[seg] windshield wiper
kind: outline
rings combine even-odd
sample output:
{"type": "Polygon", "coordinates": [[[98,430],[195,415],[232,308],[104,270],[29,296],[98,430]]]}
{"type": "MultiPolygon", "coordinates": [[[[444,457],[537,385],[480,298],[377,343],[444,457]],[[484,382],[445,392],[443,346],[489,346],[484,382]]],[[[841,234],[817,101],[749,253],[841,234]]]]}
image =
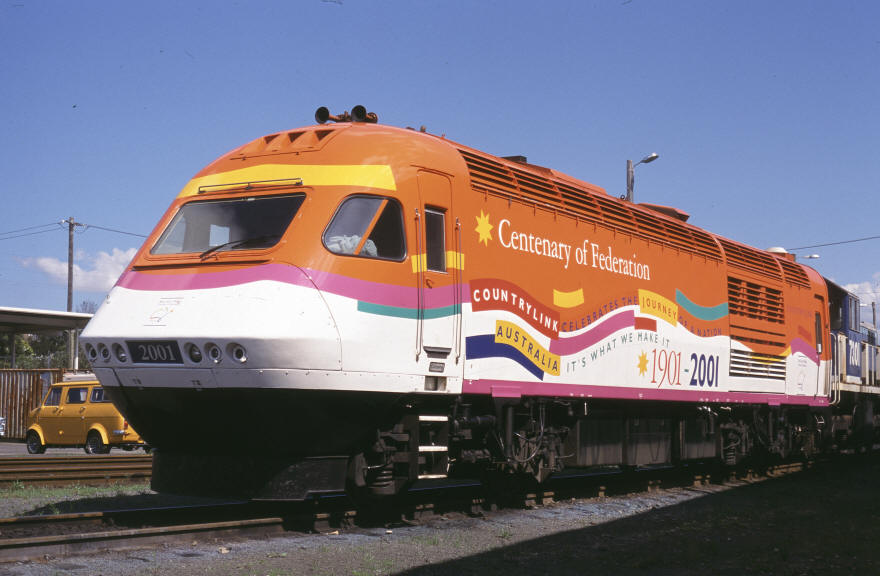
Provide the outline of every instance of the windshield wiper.
{"type": "MultiPolygon", "coordinates": [[[[216,252],[223,251],[238,247],[246,246],[250,244],[256,244],[268,242],[268,241],[280,239],[280,235],[276,234],[271,235],[263,235],[249,238],[230,241],[207,249],[199,255],[200,259],[204,259],[208,256],[216,252]]],[[[269,246],[261,246],[265,248],[269,246]]]]}

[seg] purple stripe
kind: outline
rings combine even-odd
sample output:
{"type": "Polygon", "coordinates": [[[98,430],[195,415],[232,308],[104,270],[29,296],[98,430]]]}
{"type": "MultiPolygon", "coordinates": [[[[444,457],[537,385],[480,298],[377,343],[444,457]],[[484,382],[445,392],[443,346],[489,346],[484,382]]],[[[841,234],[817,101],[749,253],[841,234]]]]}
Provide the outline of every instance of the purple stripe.
{"type": "Polygon", "coordinates": [[[464,380],[461,393],[470,394],[483,394],[504,397],[537,396],[551,396],[575,398],[601,398],[605,399],[670,401],[694,403],[763,404],[775,406],[790,405],[828,406],[829,400],[823,396],[798,396],[782,394],[735,392],[721,392],[673,390],[554,383],[489,380],[464,380]]]}
{"type": "Polygon", "coordinates": [[[576,353],[598,342],[619,330],[634,326],[634,312],[630,309],[617,314],[598,325],[590,329],[586,332],[575,337],[555,340],[550,343],[550,350],[552,353],[564,356],[576,353]]]}
{"type": "MultiPolygon", "coordinates": [[[[387,306],[406,307],[415,307],[417,303],[416,286],[407,287],[367,281],[326,272],[304,269],[284,264],[267,264],[226,271],[179,274],[154,274],[130,270],[124,273],[116,285],[133,290],[154,291],[209,289],[234,286],[264,280],[270,280],[299,286],[312,287],[317,286],[320,290],[358,300],[387,306]]],[[[455,303],[455,286],[444,286],[425,290],[427,308],[450,306],[455,303]]],[[[464,302],[469,302],[469,288],[462,286],[464,302]]]]}

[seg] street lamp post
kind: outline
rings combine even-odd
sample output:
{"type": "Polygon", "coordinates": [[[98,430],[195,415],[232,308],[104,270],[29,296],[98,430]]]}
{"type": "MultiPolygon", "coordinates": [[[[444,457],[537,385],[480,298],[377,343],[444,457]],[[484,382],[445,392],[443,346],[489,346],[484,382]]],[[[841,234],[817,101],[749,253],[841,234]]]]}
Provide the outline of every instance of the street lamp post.
{"type": "Polygon", "coordinates": [[[634,167],[640,164],[646,164],[655,160],[660,156],[656,152],[644,157],[637,163],[633,164],[632,160],[627,160],[627,190],[625,200],[631,202],[633,201],[634,171],[634,167]]]}

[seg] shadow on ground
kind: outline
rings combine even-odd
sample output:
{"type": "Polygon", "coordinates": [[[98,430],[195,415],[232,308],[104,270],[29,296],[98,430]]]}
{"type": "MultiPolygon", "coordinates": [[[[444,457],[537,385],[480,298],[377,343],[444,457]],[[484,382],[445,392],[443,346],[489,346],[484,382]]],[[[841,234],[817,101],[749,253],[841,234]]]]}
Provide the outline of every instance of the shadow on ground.
{"type": "Polygon", "coordinates": [[[400,572],[405,576],[507,574],[511,575],[634,574],[678,575],[689,574],[704,576],[754,574],[794,575],[880,574],[880,457],[863,455],[788,476],[745,486],[637,516],[528,541],[463,558],[400,572]]]}
{"type": "Polygon", "coordinates": [[[78,513],[101,511],[122,510],[179,506],[195,506],[228,503],[229,500],[160,494],[151,494],[121,495],[102,497],[93,497],[61,501],[41,506],[26,512],[21,516],[78,513]]]}

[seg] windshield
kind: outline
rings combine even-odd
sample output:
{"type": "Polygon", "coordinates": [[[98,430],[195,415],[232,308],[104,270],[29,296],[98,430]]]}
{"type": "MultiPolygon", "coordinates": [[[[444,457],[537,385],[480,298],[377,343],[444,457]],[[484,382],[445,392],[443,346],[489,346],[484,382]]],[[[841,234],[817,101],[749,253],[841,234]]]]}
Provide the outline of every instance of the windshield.
{"type": "Polygon", "coordinates": [[[172,254],[199,253],[204,257],[212,253],[223,251],[262,249],[274,246],[281,238],[304,200],[304,194],[290,194],[292,195],[253,197],[218,200],[195,201],[182,205],[152,250],[150,254],[172,254]]]}

